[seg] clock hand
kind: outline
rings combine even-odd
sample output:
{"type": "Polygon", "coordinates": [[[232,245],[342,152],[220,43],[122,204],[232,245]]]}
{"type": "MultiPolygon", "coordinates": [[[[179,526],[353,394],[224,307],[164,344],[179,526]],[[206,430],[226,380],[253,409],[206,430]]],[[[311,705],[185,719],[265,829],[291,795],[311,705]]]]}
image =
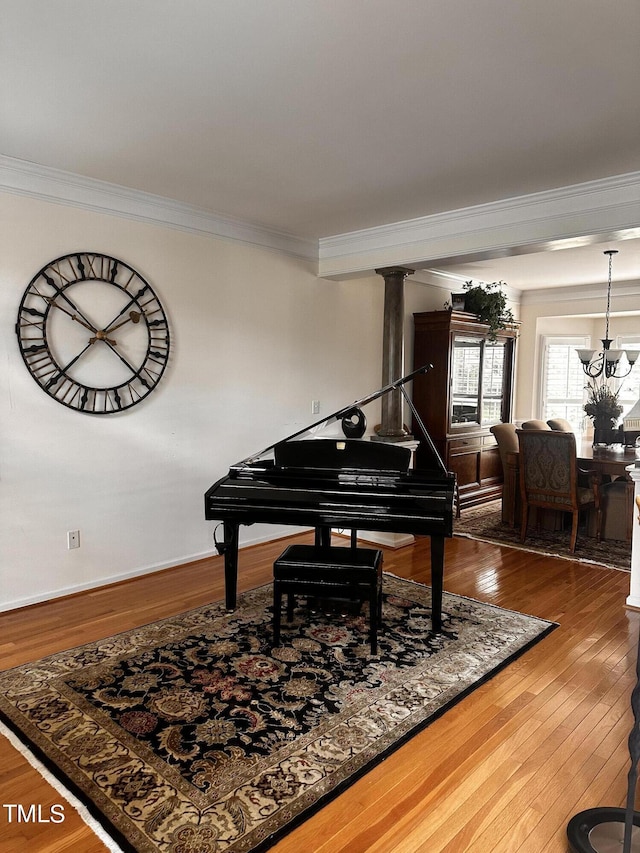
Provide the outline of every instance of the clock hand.
{"type": "Polygon", "coordinates": [[[81,356],[87,351],[94,341],[93,339],[90,339],[89,343],[68,363],[61,369],[60,373],[66,373],[71,366],[76,363],[81,356]]]}
{"type": "Polygon", "coordinates": [[[74,320],[79,323],[86,328],[93,332],[97,331],[92,325],[86,322],[81,319],[74,313],[73,314],[65,308],[64,308],[59,304],[51,297],[43,297],[48,304],[53,307],[57,308],[61,311],[69,316],[74,320]]]}
{"type": "Polygon", "coordinates": [[[115,341],[111,341],[106,338],[102,338],[110,347],[114,353],[125,365],[131,372],[134,377],[138,377],[145,386],[149,387],[148,383],[141,373],[142,368],[137,369],[132,366],[128,361],[115,347],[115,341]]]}
{"type": "Polygon", "coordinates": [[[145,291],[149,289],[147,284],[145,283],[136,294],[132,296],[129,300],[119,312],[111,321],[106,328],[108,331],[114,322],[115,323],[125,312],[132,305],[137,302],[139,302],[140,298],[144,295],[145,291]]]}
{"type": "Polygon", "coordinates": [[[135,324],[139,323],[142,316],[143,315],[139,312],[131,310],[127,319],[116,325],[111,326],[103,331],[106,333],[110,333],[124,325],[129,322],[133,322],[135,324]]]}
{"type": "Polygon", "coordinates": [[[62,376],[66,376],[67,372],[71,366],[73,366],[97,339],[93,337],[86,346],[69,362],[62,368],[59,369],[56,373],[47,383],[45,387],[50,388],[56,384],[62,376]]]}

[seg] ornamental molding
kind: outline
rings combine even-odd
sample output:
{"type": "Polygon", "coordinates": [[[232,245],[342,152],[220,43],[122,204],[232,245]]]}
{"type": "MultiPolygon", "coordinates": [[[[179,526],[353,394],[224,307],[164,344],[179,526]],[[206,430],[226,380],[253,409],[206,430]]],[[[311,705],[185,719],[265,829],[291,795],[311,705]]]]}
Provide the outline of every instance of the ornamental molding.
{"type": "Polygon", "coordinates": [[[10,193],[167,227],[191,233],[219,238],[274,251],[316,263],[318,255],[317,241],[224,216],[164,197],[6,156],[0,154],[0,189],[10,193]]]}
{"type": "Polygon", "coordinates": [[[640,236],[640,171],[441,213],[327,237],[316,240],[228,217],[174,200],[0,154],[0,189],[6,192],[231,241],[284,254],[317,265],[318,276],[330,279],[348,279],[372,274],[376,268],[399,265],[432,272],[439,264],[464,259],[468,261],[514,254],[541,251],[640,236]]]}
{"type": "Polygon", "coordinates": [[[616,240],[640,236],[640,171],[628,174],[503,200],[320,239],[319,244],[319,272],[321,276],[338,278],[358,273],[361,269],[396,264],[424,268],[433,267],[435,263],[464,259],[470,261],[514,254],[581,246],[596,241],[616,240]]]}

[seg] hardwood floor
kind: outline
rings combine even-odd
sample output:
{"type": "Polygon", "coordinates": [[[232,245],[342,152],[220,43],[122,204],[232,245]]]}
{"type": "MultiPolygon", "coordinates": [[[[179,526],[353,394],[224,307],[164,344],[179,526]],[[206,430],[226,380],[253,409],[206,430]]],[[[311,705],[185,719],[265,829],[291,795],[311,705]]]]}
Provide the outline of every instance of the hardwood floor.
{"type": "MultiPolygon", "coordinates": [[[[629,703],[634,684],[640,614],[625,608],[630,575],[558,558],[549,558],[456,537],[446,543],[445,590],[560,622],[556,631],[393,754],[271,849],[276,853],[537,853],[567,851],[566,825],[573,814],[589,807],[625,805],[628,765],[627,739],[633,720],[629,703]]],[[[0,667],[4,669],[223,597],[222,557],[215,557],[102,589],[0,615],[0,667]]],[[[105,849],[68,806],[62,824],[9,823],[7,804],[41,804],[43,816],[61,798],[4,739],[0,737],[0,847],[4,853],[102,853],[105,849]]],[[[240,589],[252,588],[271,579],[272,563],[286,545],[280,540],[240,551],[240,589]]],[[[411,547],[385,552],[385,571],[428,583],[429,540],[421,540],[411,547]]],[[[289,541],[311,541],[306,535],[289,541]]]]}

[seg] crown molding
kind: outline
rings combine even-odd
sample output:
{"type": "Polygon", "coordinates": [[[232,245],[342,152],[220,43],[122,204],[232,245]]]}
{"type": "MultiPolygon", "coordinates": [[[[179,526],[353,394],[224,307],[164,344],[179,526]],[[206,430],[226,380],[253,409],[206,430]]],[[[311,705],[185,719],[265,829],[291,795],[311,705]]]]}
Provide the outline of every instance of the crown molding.
{"type": "MultiPolygon", "coordinates": [[[[450,292],[462,292],[466,282],[471,281],[473,285],[482,284],[486,282],[473,279],[443,270],[433,269],[423,269],[417,271],[411,278],[412,283],[422,284],[439,287],[450,292]]],[[[509,301],[517,303],[521,301],[522,291],[510,286],[506,282],[502,282],[502,290],[509,301]]]]}
{"type": "Polygon", "coordinates": [[[436,261],[484,258],[579,245],[595,235],[603,239],[620,239],[633,231],[637,234],[640,224],[640,171],[580,184],[503,200],[319,239],[319,275],[329,278],[348,277],[368,269],[396,264],[418,268],[430,267],[436,261]]]}
{"type": "MultiPolygon", "coordinates": [[[[502,288],[511,305],[521,307],[532,305],[569,303],[574,309],[579,304],[581,314],[588,310],[595,316],[605,316],[606,292],[601,283],[581,284],[557,287],[522,290],[511,287],[505,283],[502,288]],[[597,303],[586,310],[585,303],[597,303]]],[[[422,269],[410,278],[413,284],[436,286],[451,292],[462,292],[467,279],[462,276],[438,269],[422,269]]],[[[640,280],[615,281],[612,297],[611,316],[633,313],[637,315],[636,309],[620,308],[620,302],[632,300],[634,305],[640,297],[640,280]]]]}
{"type": "Polygon", "coordinates": [[[170,199],[57,169],[13,158],[0,154],[0,189],[10,193],[167,227],[191,233],[229,240],[264,249],[280,252],[307,261],[317,263],[318,255],[317,241],[227,217],[170,199]]]}
{"type": "Polygon", "coordinates": [[[317,265],[320,278],[343,279],[372,274],[376,268],[393,265],[409,266],[425,272],[431,283],[439,282],[445,275],[432,267],[433,263],[464,258],[468,260],[578,245],[596,236],[602,239],[619,239],[640,232],[640,172],[628,174],[346,233],[315,240],[221,215],[167,198],[0,154],[0,189],[10,193],[222,239],[282,253],[317,265]]]}
{"type": "MultiPolygon", "coordinates": [[[[550,288],[539,288],[531,290],[521,291],[521,305],[527,305],[569,302],[573,305],[580,305],[581,309],[579,313],[583,312],[585,302],[597,301],[600,305],[599,309],[603,315],[606,302],[606,286],[601,283],[593,283],[550,288]]],[[[632,298],[636,301],[640,295],[640,281],[635,280],[621,282],[617,280],[612,288],[611,305],[611,314],[614,315],[616,305],[622,298],[632,298]]]]}

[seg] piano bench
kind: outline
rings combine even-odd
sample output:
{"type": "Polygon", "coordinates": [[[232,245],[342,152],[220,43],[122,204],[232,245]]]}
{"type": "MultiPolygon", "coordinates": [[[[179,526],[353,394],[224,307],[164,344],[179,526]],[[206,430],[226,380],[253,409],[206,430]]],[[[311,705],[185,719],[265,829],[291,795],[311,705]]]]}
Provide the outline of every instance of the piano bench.
{"type": "Polygon", "coordinates": [[[372,549],[306,545],[290,545],[274,563],[274,645],[279,645],[280,635],[282,597],[285,592],[288,596],[287,611],[288,622],[293,618],[293,603],[295,595],[334,597],[338,594],[342,597],[358,598],[369,601],[371,654],[377,654],[377,633],[382,620],[382,551],[372,549]]]}

